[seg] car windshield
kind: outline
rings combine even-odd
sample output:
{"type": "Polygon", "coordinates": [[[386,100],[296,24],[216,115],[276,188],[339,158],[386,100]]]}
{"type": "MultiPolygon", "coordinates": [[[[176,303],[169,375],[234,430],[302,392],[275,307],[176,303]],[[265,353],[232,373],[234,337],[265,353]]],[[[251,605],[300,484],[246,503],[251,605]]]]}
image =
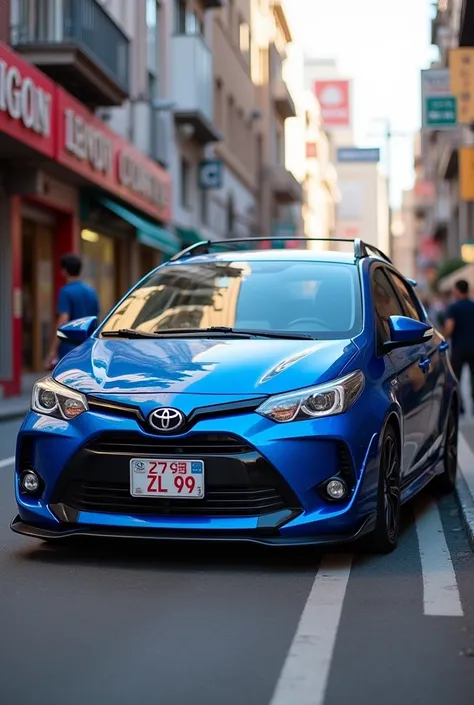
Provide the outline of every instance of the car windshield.
{"type": "Polygon", "coordinates": [[[212,327],[229,327],[235,329],[308,333],[319,339],[337,339],[351,337],[361,331],[361,297],[357,267],[353,265],[327,262],[277,261],[247,261],[237,260],[201,263],[175,264],[163,268],[151,274],[121,303],[104,324],[101,333],[129,329],[144,333],[165,332],[172,329],[204,329],[212,327]]]}

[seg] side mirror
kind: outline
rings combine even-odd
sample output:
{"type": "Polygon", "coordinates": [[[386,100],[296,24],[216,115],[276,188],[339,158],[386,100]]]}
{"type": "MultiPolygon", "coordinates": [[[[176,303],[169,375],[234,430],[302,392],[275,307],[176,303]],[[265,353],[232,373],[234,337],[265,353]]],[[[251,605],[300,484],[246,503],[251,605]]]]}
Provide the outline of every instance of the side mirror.
{"type": "Polygon", "coordinates": [[[388,320],[390,331],[390,340],[384,344],[384,351],[388,352],[395,349],[424,343],[431,339],[434,333],[433,328],[429,325],[411,318],[403,316],[390,316],[388,320]]]}
{"type": "Polygon", "coordinates": [[[69,322],[57,330],[57,336],[60,340],[64,340],[74,345],[79,346],[91,336],[98,327],[98,318],[94,316],[92,317],[86,317],[69,322]]]}

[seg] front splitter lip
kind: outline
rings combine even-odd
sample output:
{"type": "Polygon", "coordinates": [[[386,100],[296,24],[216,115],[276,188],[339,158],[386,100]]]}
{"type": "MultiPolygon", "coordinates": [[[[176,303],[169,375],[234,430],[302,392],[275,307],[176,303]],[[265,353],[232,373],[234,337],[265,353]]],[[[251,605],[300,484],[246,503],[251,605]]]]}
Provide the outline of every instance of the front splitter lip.
{"type": "Polygon", "coordinates": [[[286,537],[279,535],[265,535],[256,531],[243,534],[206,531],[198,532],[151,530],[114,528],[89,525],[79,525],[66,529],[52,530],[26,523],[17,514],[11,523],[11,528],[15,533],[48,541],[54,541],[59,543],[63,540],[76,538],[117,539],[127,540],[129,539],[150,540],[166,542],[230,543],[247,543],[278,547],[319,546],[337,545],[355,542],[375,527],[375,516],[370,516],[366,518],[356,532],[348,535],[333,535],[301,537],[286,537]]]}

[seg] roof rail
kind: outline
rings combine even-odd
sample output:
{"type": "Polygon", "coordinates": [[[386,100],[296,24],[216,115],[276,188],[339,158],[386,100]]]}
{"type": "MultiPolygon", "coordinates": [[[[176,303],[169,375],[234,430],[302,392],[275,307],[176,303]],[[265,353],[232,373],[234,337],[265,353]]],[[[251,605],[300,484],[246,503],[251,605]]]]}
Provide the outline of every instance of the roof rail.
{"type": "Polygon", "coordinates": [[[247,243],[297,241],[304,242],[324,242],[353,243],[354,249],[354,256],[358,259],[369,256],[372,253],[388,262],[392,262],[383,252],[359,239],[335,238],[323,238],[301,237],[284,236],[282,237],[255,237],[228,239],[216,241],[210,240],[205,240],[197,242],[184,249],[171,257],[169,261],[171,262],[180,260],[188,256],[209,253],[210,248],[219,247],[229,250],[236,249],[241,244],[247,243]]]}
{"type": "Polygon", "coordinates": [[[357,239],[354,242],[354,250],[356,258],[361,258],[369,256],[372,254],[390,263],[392,263],[390,258],[378,248],[363,241],[363,240],[357,239]]]}

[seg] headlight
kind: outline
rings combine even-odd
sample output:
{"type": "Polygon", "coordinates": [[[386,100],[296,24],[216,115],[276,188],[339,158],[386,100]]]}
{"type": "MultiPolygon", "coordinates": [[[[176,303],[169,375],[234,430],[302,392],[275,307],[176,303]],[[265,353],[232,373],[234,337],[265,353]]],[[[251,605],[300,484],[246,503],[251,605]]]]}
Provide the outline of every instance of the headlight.
{"type": "Polygon", "coordinates": [[[360,395],[364,387],[365,379],[362,371],[357,371],[339,379],[310,388],[282,394],[271,397],[258,407],[256,412],[279,423],[330,416],[343,413],[349,409],[360,395]]]}
{"type": "Polygon", "coordinates": [[[88,405],[85,396],[58,383],[49,377],[38,381],[33,387],[31,403],[31,409],[37,413],[46,415],[61,419],[71,420],[88,410],[88,405]]]}

